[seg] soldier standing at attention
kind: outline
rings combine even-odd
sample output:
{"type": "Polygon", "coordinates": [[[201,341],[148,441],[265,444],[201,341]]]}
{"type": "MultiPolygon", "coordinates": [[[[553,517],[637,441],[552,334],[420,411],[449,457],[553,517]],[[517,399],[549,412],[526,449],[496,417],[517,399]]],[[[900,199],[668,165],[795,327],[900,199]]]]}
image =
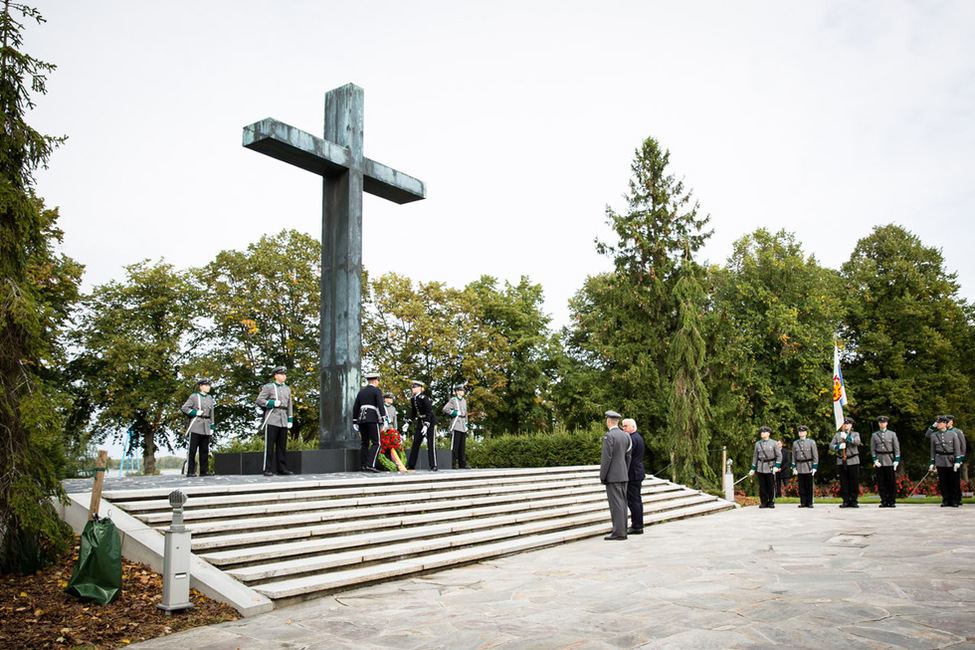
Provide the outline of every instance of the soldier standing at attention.
{"type": "Polygon", "coordinates": [[[383,395],[378,386],[379,376],[376,372],[363,375],[368,384],[360,390],[353,405],[353,425],[358,430],[361,439],[360,462],[361,471],[370,472],[377,472],[376,463],[380,448],[380,424],[384,421],[386,414],[383,395]]]}
{"type": "Polygon", "coordinates": [[[294,473],[286,467],[286,452],[288,432],[293,427],[293,407],[290,387],[286,385],[287,371],[285,367],[279,366],[272,370],[274,381],[262,387],[257,399],[258,406],[265,409],[264,424],[266,428],[266,453],[264,470],[264,476],[273,476],[275,472],[281,475],[290,475],[294,473]]]}
{"type": "Polygon", "coordinates": [[[466,450],[466,442],[468,427],[468,413],[467,404],[464,398],[465,388],[464,384],[456,384],[454,388],[455,396],[449,399],[442,410],[447,415],[451,417],[451,422],[450,426],[451,436],[452,468],[467,469],[466,450]]]}
{"type": "Polygon", "coordinates": [[[960,502],[960,491],[955,495],[955,476],[958,472],[956,468],[960,468],[961,460],[959,437],[955,435],[955,431],[948,428],[949,416],[941,415],[937,419],[935,424],[936,428],[931,437],[931,458],[929,471],[938,470],[939,487],[942,497],[942,507],[957,507],[960,502]]]}
{"type": "Polygon", "coordinates": [[[840,480],[842,503],[841,508],[851,507],[858,508],[859,485],[859,455],[858,448],[861,443],[860,434],[852,430],[853,418],[845,418],[840,430],[834,436],[829,446],[837,455],[837,469],[840,480]]]}
{"type": "Polygon", "coordinates": [[[407,469],[414,470],[418,459],[420,445],[425,435],[426,439],[430,472],[438,470],[436,459],[435,438],[436,426],[439,421],[434,413],[430,399],[423,393],[424,383],[414,380],[411,385],[411,414],[408,422],[404,425],[403,432],[407,432],[412,423],[414,427],[413,440],[410,454],[407,464],[407,469]]]}
{"type": "Polygon", "coordinates": [[[960,507],[962,495],[961,486],[961,465],[965,462],[965,458],[967,451],[967,442],[962,430],[954,426],[954,415],[945,415],[948,421],[947,426],[948,431],[954,432],[958,443],[958,454],[954,468],[953,483],[955,499],[955,507],[960,507]]]}
{"type": "Polygon", "coordinates": [[[608,433],[603,437],[600,472],[600,481],[606,487],[612,522],[612,533],[604,540],[627,540],[627,515],[626,496],[628,477],[628,469],[631,458],[632,444],[630,436],[617,426],[622,416],[614,411],[605,411],[608,433]]]}
{"type": "Polygon", "coordinates": [[[621,427],[630,437],[632,447],[628,473],[628,477],[626,493],[626,499],[630,514],[631,525],[626,534],[643,534],[644,523],[643,518],[642,483],[645,478],[645,468],[643,462],[645,451],[645,444],[641,436],[637,431],[637,426],[634,419],[629,418],[622,420],[621,427]]]}
{"type": "Polygon", "coordinates": [[[212,383],[209,379],[202,378],[197,381],[198,390],[190,396],[181,408],[182,412],[190,418],[187,431],[190,437],[189,442],[188,462],[186,472],[186,477],[193,477],[197,475],[196,462],[197,451],[199,451],[199,476],[207,476],[209,467],[209,440],[214,427],[213,419],[214,411],[214,400],[209,395],[212,383]]]}
{"type": "Polygon", "coordinates": [[[872,458],[877,475],[877,484],[881,502],[879,507],[896,507],[895,501],[896,497],[895,472],[900,462],[900,450],[899,441],[896,433],[887,429],[889,417],[880,415],[877,419],[878,425],[878,430],[872,434],[870,446],[872,458]]]}
{"type": "Polygon", "coordinates": [[[800,508],[812,508],[814,495],[813,478],[818,468],[819,455],[816,443],[808,438],[808,426],[799,426],[797,430],[799,437],[792,445],[792,473],[797,475],[798,489],[800,501],[800,508]]]}
{"type": "Polygon", "coordinates": [[[775,474],[781,470],[782,456],[781,449],[777,441],[770,439],[771,428],[763,425],[759,430],[761,439],[755,442],[752,464],[748,476],[756,475],[756,470],[759,476],[759,484],[760,508],[774,508],[775,490],[775,474]]]}
{"type": "Polygon", "coordinates": [[[392,393],[386,392],[383,397],[386,415],[381,426],[381,431],[393,430],[398,431],[398,414],[397,410],[392,404],[394,397],[392,393]]]}

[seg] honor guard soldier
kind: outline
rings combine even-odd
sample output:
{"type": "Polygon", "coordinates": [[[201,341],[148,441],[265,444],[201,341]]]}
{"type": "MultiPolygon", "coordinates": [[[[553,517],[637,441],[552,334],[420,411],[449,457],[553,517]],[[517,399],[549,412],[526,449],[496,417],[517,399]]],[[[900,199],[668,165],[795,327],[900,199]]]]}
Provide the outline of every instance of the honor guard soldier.
{"type": "Polygon", "coordinates": [[[837,469],[840,480],[841,496],[844,502],[839,506],[843,508],[849,507],[858,508],[859,486],[859,455],[858,448],[861,443],[860,434],[852,430],[853,418],[845,418],[840,430],[834,436],[829,447],[837,454],[837,469]]]}
{"type": "Polygon", "coordinates": [[[190,419],[186,430],[189,437],[186,477],[193,477],[197,475],[196,456],[199,451],[199,476],[207,476],[209,467],[209,442],[214,426],[213,414],[215,402],[209,394],[212,382],[208,379],[202,378],[197,381],[198,391],[190,395],[180,410],[190,419]]]}
{"type": "Polygon", "coordinates": [[[775,474],[781,470],[782,458],[781,449],[777,441],[770,439],[771,428],[763,425],[759,430],[761,438],[755,444],[752,464],[748,476],[754,476],[757,471],[759,478],[759,484],[760,508],[774,508],[775,490],[775,474]]]}
{"type": "Polygon", "coordinates": [[[360,463],[361,471],[370,472],[377,472],[376,463],[380,448],[380,424],[386,419],[386,413],[383,394],[378,387],[379,373],[369,373],[364,375],[367,385],[360,390],[353,405],[353,427],[358,430],[361,438],[360,463]]]}
{"type": "Polygon", "coordinates": [[[622,416],[614,411],[605,411],[608,433],[603,437],[600,470],[600,481],[606,488],[612,523],[612,533],[604,540],[627,540],[627,513],[626,494],[628,479],[628,468],[631,461],[632,444],[630,436],[617,426],[622,416]]]}
{"type": "Polygon", "coordinates": [[[959,507],[961,498],[960,490],[955,494],[955,477],[963,460],[960,441],[954,430],[948,428],[949,416],[941,415],[937,419],[935,424],[936,428],[931,437],[931,457],[929,472],[937,469],[940,490],[942,497],[942,507],[959,507]]]}
{"type": "Polygon", "coordinates": [[[955,501],[956,507],[962,506],[961,499],[962,492],[961,489],[961,466],[965,461],[965,457],[967,453],[967,442],[962,430],[954,426],[954,415],[944,415],[948,419],[947,426],[947,430],[954,433],[959,444],[959,453],[956,459],[955,470],[953,477],[955,501]]]}
{"type": "Polygon", "coordinates": [[[814,492],[813,478],[818,468],[819,457],[816,443],[808,437],[808,426],[799,426],[797,430],[799,437],[792,445],[792,473],[797,476],[798,490],[800,502],[799,508],[812,508],[814,492]]]}
{"type": "Polygon", "coordinates": [[[265,410],[264,421],[266,446],[264,476],[273,476],[275,472],[281,475],[290,475],[294,473],[286,467],[286,452],[288,432],[293,427],[293,407],[290,387],[286,385],[287,371],[285,367],[279,366],[272,370],[274,380],[262,388],[257,399],[257,405],[265,410]]]}
{"type": "Polygon", "coordinates": [[[389,392],[383,394],[386,416],[382,424],[381,431],[384,432],[390,430],[398,431],[398,411],[392,404],[395,396],[389,392]]]}
{"type": "Polygon", "coordinates": [[[451,418],[450,430],[451,436],[452,468],[467,469],[466,450],[466,441],[468,429],[468,413],[467,404],[464,398],[465,388],[464,384],[458,384],[453,387],[455,394],[445,405],[442,411],[451,418]]]}
{"type": "Polygon", "coordinates": [[[877,476],[877,484],[881,502],[879,507],[895,507],[896,494],[895,473],[900,461],[900,445],[896,433],[887,429],[889,420],[888,416],[879,416],[877,420],[879,429],[872,434],[870,443],[871,455],[877,476]]]}
{"type": "Polygon", "coordinates": [[[411,426],[414,427],[412,447],[407,464],[409,470],[415,469],[420,447],[424,437],[426,438],[429,465],[430,471],[437,471],[435,440],[436,426],[439,422],[433,411],[432,404],[429,398],[423,393],[424,383],[414,380],[411,386],[411,411],[409,421],[404,425],[403,432],[407,432],[411,426]]]}

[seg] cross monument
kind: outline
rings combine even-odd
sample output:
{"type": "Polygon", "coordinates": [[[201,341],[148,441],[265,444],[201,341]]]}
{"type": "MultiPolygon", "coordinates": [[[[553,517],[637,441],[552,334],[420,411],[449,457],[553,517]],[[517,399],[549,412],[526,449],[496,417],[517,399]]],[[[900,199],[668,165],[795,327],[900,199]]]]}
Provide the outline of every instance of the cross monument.
{"type": "Polygon", "coordinates": [[[352,83],[325,93],[324,137],[320,138],[270,118],[245,127],[243,131],[243,146],[317,174],[323,177],[322,252],[320,335],[320,366],[319,449],[356,449],[360,443],[352,429],[352,406],[361,382],[362,195],[364,191],[400,204],[425,198],[426,188],[423,182],[363,156],[364,90],[352,83]]]}

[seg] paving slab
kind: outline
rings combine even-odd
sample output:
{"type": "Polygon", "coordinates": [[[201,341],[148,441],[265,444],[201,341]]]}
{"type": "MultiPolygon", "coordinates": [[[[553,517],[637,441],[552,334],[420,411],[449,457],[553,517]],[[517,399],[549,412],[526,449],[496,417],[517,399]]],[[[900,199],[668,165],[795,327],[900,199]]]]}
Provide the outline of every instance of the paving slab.
{"type": "Polygon", "coordinates": [[[975,648],[975,513],[971,507],[947,510],[926,503],[889,509],[863,506],[852,512],[821,504],[811,510],[780,504],[774,511],[749,508],[647,527],[645,534],[619,542],[590,539],[370,586],[289,606],[240,621],[187,631],[132,646],[147,649],[267,648],[301,650],[321,648],[533,648],[953,648],[975,648]]]}

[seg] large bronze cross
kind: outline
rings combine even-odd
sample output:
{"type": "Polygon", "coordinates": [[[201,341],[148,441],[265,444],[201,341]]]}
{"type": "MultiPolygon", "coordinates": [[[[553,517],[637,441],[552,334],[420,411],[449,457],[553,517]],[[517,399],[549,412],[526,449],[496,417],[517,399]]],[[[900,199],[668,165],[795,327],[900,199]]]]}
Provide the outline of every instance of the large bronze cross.
{"type": "Polygon", "coordinates": [[[269,118],[245,127],[243,133],[243,146],[323,176],[322,256],[320,342],[319,448],[324,449],[353,449],[360,444],[351,427],[351,409],[361,381],[362,191],[402,204],[425,198],[426,190],[423,182],[363,156],[363,121],[364,91],[352,83],[327,92],[325,98],[324,138],[320,138],[269,118]]]}

